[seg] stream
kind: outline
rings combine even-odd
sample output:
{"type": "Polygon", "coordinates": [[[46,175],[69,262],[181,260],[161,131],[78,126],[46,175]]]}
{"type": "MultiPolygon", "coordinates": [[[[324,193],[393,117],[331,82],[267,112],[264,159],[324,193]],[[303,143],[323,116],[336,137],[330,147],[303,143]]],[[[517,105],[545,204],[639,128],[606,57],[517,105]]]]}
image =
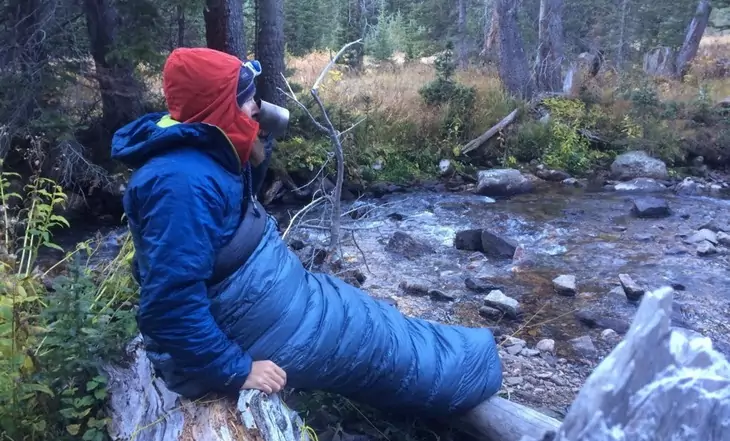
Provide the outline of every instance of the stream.
{"type": "MultiPolygon", "coordinates": [[[[694,245],[685,241],[710,220],[726,225],[730,219],[730,200],[700,196],[652,195],[666,200],[671,208],[671,216],[651,219],[638,218],[631,214],[632,199],[646,195],[556,186],[547,190],[496,201],[470,192],[452,193],[423,190],[356,201],[356,216],[344,215],[342,226],[342,256],[349,274],[355,269],[360,287],[375,297],[388,300],[406,314],[440,322],[493,328],[497,335],[516,336],[531,347],[544,338],[555,340],[554,356],[526,368],[523,363],[504,368],[507,382],[514,381],[517,399],[560,418],[593,368],[620,340],[607,341],[601,334],[609,328],[623,335],[639,305],[626,299],[618,274],[627,274],[647,291],[671,284],[675,289],[673,325],[707,335],[721,352],[730,357],[730,251],[718,243],[716,255],[699,256],[694,245]],[[453,242],[458,231],[477,227],[520,244],[520,259],[486,257],[483,253],[456,249],[453,242]],[[498,288],[506,295],[518,301],[523,314],[519,319],[485,318],[479,311],[490,288],[478,292],[468,287],[467,279],[498,288]],[[573,296],[557,295],[552,280],[559,275],[574,275],[578,293],[573,296]],[[595,353],[590,356],[577,352],[569,340],[587,336],[595,343],[595,353]],[[394,251],[388,241],[404,233],[417,244],[409,250],[394,251]],[[439,293],[416,295],[403,290],[403,282],[420,284],[439,293]],[[520,386],[523,377],[539,375],[552,368],[554,379],[520,386]]],[[[296,240],[299,257],[326,245],[330,234],[321,220],[327,214],[315,209],[298,216],[287,238],[291,246],[296,240]]],[[[67,248],[93,232],[76,229],[57,234],[57,241],[67,248]]],[[[112,256],[123,229],[109,230],[101,258],[112,256]]],[[[279,220],[282,233],[296,209],[273,208],[271,212],[279,220]]]]}

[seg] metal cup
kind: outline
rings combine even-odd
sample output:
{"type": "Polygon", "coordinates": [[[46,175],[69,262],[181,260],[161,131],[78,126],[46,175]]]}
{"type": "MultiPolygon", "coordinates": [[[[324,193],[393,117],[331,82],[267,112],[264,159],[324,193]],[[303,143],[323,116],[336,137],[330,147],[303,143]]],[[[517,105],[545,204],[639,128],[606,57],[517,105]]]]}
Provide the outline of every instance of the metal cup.
{"type": "Polygon", "coordinates": [[[261,129],[271,134],[275,138],[279,137],[285,134],[287,130],[290,116],[290,112],[285,108],[281,107],[269,102],[262,100],[257,100],[258,102],[259,111],[257,118],[261,129]]]}

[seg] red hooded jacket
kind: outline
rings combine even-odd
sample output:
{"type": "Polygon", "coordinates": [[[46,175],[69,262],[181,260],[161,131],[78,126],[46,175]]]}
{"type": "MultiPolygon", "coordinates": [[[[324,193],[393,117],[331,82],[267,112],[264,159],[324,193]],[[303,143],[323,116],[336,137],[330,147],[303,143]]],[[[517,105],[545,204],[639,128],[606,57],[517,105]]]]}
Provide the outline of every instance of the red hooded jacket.
{"type": "Polygon", "coordinates": [[[163,91],[171,118],[182,123],[202,122],[217,126],[226,133],[237,153],[242,164],[247,162],[259,130],[259,124],[241,111],[236,101],[236,94],[242,61],[234,56],[208,48],[179,48],[174,50],[168,58],[163,69],[163,91]]]}

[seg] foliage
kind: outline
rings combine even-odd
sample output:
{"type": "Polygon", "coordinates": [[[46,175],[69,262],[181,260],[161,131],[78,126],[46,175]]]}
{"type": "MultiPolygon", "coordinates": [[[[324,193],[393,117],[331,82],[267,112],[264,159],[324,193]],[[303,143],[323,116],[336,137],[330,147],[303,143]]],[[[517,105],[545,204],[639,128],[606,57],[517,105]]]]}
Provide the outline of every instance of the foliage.
{"type": "Polygon", "coordinates": [[[58,184],[37,176],[26,187],[25,197],[11,191],[11,180],[19,176],[4,171],[0,175],[0,197],[3,208],[2,267],[0,271],[0,403],[0,434],[5,439],[15,440],[28,439],[79,439],[100,441],[106,439],[104,408],[106,396],[106,379],[101,368],[101,362],[112,362],[136,328],[129,305],[135,293],[131,278],[125,271],[131,257],[130,244],[126,245],[118,257],[101,269],[94,269],[89,263],[94,251],[85,242],[44,271],[38,265],[39,250],[43,247],[61,250],[52,240],[52,230],[69,225],[64,218],[53,213],[66,199],[58,184]],[[50,279],[52,272],[66,266],[67,274],[59,276],[51,285],[50,279]],[[20,202],[19,210],[11,211],[12,201],[20,202]]]}
{"type": "Polygon", "coordinates": [[[466,116],[472,111],[477,91],[472,87],[459,84],[453,79],[456,67],[453,57],[453,46],[449,43],[446,48],[435,60],[436,79],[422,87],[419,92],[428,106],[441,105],[446,105],[448,110],[442,128],[445,138],[452,140],[461,140],[466,128],[466,116]]]}

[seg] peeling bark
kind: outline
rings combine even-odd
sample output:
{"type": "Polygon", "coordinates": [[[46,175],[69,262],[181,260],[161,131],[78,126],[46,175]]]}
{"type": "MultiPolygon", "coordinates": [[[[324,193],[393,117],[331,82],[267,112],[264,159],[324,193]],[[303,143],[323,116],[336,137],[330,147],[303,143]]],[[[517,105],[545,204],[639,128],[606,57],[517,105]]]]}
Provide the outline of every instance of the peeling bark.
{"type": "Polygon", "coordinates": [[[309,441],[309,437],[299,416],[287,407],[278,395],[269,396],[258,391],[249,390],[241,392],[238,401],[222,398],[208,397],[195,401],[187,400],[168,390],[160,379],[154,376],[152,367],[142,347],[142,339],[138,337],[130,343],[127,350],[130,360],[125,366],[107,366],[105,370],[109,376],[109,413],[111,420],[108,426],[108,432],[112,441],[230,441],[234,440],[253,441],[309,441]]]}

